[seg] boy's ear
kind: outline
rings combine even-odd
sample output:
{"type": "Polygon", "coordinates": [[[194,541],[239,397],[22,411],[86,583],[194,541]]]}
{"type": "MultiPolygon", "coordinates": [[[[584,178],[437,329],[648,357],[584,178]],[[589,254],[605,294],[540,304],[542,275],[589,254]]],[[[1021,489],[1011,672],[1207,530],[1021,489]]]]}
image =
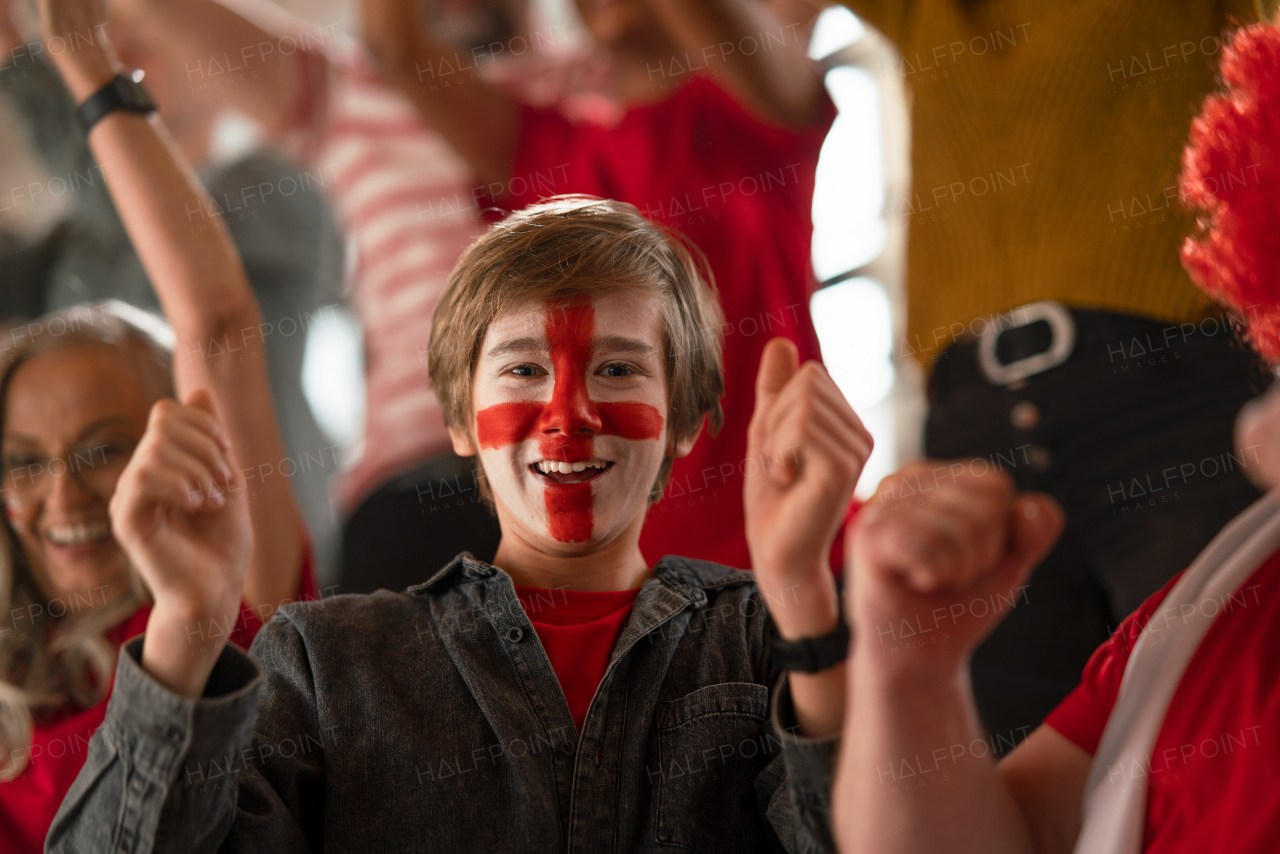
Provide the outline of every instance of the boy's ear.
{"type": "Polygon", "coordinates": [[[476,456],[478,452],[473,441],[466,433],[459,431],[449,426],[448,430],[451,438],[454,451],[457,455],[464,457],[476,456]]]}
{"type": "Polygon", "coordinates": [[[699,422],[695,430],[686,437],[678,440],[674,443],[674,450],[671,456],[678,459],[688,456],[691,452],[697,440],[704,430],[706,423],[706,415],[699,422]]]}

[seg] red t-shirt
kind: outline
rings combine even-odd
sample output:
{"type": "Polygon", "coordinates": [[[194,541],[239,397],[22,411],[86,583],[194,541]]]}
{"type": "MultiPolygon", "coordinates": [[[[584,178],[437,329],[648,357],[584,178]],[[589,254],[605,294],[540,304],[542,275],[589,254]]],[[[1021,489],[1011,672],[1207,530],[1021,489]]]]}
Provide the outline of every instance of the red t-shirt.
{"type": "MultiPolygon", "coordinates": [[[[45,720],[37,719],[33,735],[29,762],[23,773],[14,780],[0,784],[0,850],[7,854],[41,854],[49,827],[63,800],[86,760],[89,742],[105,717],[107,703],[106,699],[91,708],[66,710],[45,720]]],[[[247,649],[263,625],[260,615],[247,605],[243,605],[229,639],[243,649],[247,649]]],[[[118,646],[144,632],[151,609],[149,605],[139,609],[129,619],[106,634],[108,641],[118,646]]],[[[304,551],[303,570],[299,588],[299,600],[316,599],[316,587],[309,545],[304,551]]],[[[212,641],[227,633],[225,627],[212,623],[191,630],[193,643],[203,636],[212,641]]]]}
{"type": "Polygon", "coordinates": [[[517,595],[540,640],[560,683],[577,729],[580,733],[591,702],[607,669],[614,646],[627,621],[639,590],[587,592],[530,588],[516,586],[517,595]]]}
{"type": "MultiPolygon", "coordinates": [[[[1112,769],[1111,779],[1116,786],[1142,785],[1148,789],[1143,851],[1149,854],[1258,854],[1280,850],[1280,716],[1280,551],[1260,566],[1238,592],[1224,601],[1202,603],[1206,616],[1219,613],[1189,664],[1175,693],[1148,762],[1141,767],[1112,769]]],[[[1081,683],[1045,720],[1048,725],[1092,755],[1096,750],[1119,691],[1122,676],[1134,644],[1149,621],[1161,628],[1152,640],[1174,636],[1185,619],[1178,609],[1159,607],[1176,580],[1148,599],[1094,654],[1086,666],[1081,683]]]]}
{"type": "Polygon", "coordinates": [[[750,567],[744,532],[742,490],[746,456],[746,431],[754,406],[754,383],[764,343],[780,335],[797,343],[802,360],[821,358],[808,301],[816,284],[811,262],[811,208],[818,154],[837,111],[825,94],[823,118],[811,127],[800,131],[772,126],[751,115],[711,79],[700,77],[687,82],[665,100],[627,110],[616,125],[574,124],[556,109],[523,108],[522,127],[509,194],[500,201],[505,209],[518,209],[558,193],[586,193],[631,203],[651,219],[681,231],[705,253],[716,280],[726,316],[724,359],[726,373],[725,426],[718,438],[702,437],[689,457],[677,460],[665,497],[650,510],[641,538],[642,552],[651,564],[663,555],[674,554],[710,560],[736,567],[750,567]]]}

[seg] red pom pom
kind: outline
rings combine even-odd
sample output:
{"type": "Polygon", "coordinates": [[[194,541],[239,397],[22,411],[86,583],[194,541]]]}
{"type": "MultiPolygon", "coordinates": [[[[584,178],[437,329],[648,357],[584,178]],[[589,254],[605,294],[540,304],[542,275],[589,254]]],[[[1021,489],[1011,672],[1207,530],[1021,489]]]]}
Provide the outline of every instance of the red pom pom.
{"type": "Polygon", "coordinates": [[[1271,363],[1280,362],[1280,26],[1257,24],[1238,30],[1224,51],[1220,68],[1226,91],[1209,97],[1191,127],[1190,143],[1183,153],[1180,198],[1198,214],[1199,232],[1185,242],[1181,255],[1184,267],[1205,292],[1243,317],[1253,346],[1271,363]]]}

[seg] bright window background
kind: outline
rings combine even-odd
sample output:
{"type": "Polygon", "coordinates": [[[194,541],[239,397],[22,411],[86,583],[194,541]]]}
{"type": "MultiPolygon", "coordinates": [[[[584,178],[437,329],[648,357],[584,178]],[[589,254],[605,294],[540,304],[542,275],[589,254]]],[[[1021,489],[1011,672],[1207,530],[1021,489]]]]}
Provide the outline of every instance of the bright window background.
{"type": "Polygon", "coordinates": [[[365,393],[363,340],[359,321],[346,306],[336,305],[317,312],[308,332],[304,357],[302,381],[303,389],[318,423],[332,441],[339,444],[350,453],[359,450],[365,419],[365,393]]]}
{"type": "Polygon", "coordinates": [[[814,224],[813,261],[819,281],[827,281],[866,264],[881,254],[886,246],[886,228],[883,218],[885,182],[879,120],[879,100],[875,78],[862,68],[836,67],[826,74],[827,89],[840,112],[823,146],[819,162],[813,205],[814,224]]]}
{"type": "Polygon", "coordinates": [[[868,69],[875,52],[857,49],[871,42],[866,29],[846,8],[833,6],[819,16],[809,54],[828,68],[824,81],[840,112],[824,144],[819,160],[812,214],[814,219],[813,262],[818,280],[825,284],[811,299],[811,311],[828,370],[875,439],[876,447],[859,484],[857,494],[864,498],[872,494],[878,481],[897,467],[899,423],[894,403],[895,371],[892,355],[894,322],[891,280],[902,266],[890,239],[891,225],[884,216],[888,179],[885,154],[886,120],[898,114],[884,99],[901,97],[898,89],[868,69]]]}

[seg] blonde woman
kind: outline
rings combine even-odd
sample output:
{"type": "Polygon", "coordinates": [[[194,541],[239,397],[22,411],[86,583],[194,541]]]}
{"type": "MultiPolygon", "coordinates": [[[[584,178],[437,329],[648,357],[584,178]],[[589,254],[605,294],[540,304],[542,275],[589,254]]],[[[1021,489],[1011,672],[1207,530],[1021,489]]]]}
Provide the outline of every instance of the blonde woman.
{"type": "Polygon", "coordinates": [[[132,79],[122,75],[94,0],[43,0],[39,13],[49,55],[82,109],[89,140],[127,231],[156,288],[171,326],[117,303],[84,306],[11,328],[0,339],[0,443],[6,523],[0,542],[0,838],[9,852],[38,852],[55,811],[84,761],[89,739],[102,720],[117,650],[123,641],[140,633],[170,577],[130,561],[113,531],[110,508],[128,493],[128,506],[146,515],[127,528],[150,543],[146,554],[162,554],[191,574],[198,586],[201,568],[235,550],[244,573],[242,601],[217,619],[166,621],[182,629],[154,639],[175,662],[195,662],[205,647],[231,640],[246,647],[276,605],[312,591],[307,532],[279,462],[285,457],[271,401],[259,310],[225,230],[216,218],[194,231],[184,211],[208,205],[202,190],[132,79]],[[205,511],[181,516],[182,539],[164,516],[169,505],[205,511]]]}

